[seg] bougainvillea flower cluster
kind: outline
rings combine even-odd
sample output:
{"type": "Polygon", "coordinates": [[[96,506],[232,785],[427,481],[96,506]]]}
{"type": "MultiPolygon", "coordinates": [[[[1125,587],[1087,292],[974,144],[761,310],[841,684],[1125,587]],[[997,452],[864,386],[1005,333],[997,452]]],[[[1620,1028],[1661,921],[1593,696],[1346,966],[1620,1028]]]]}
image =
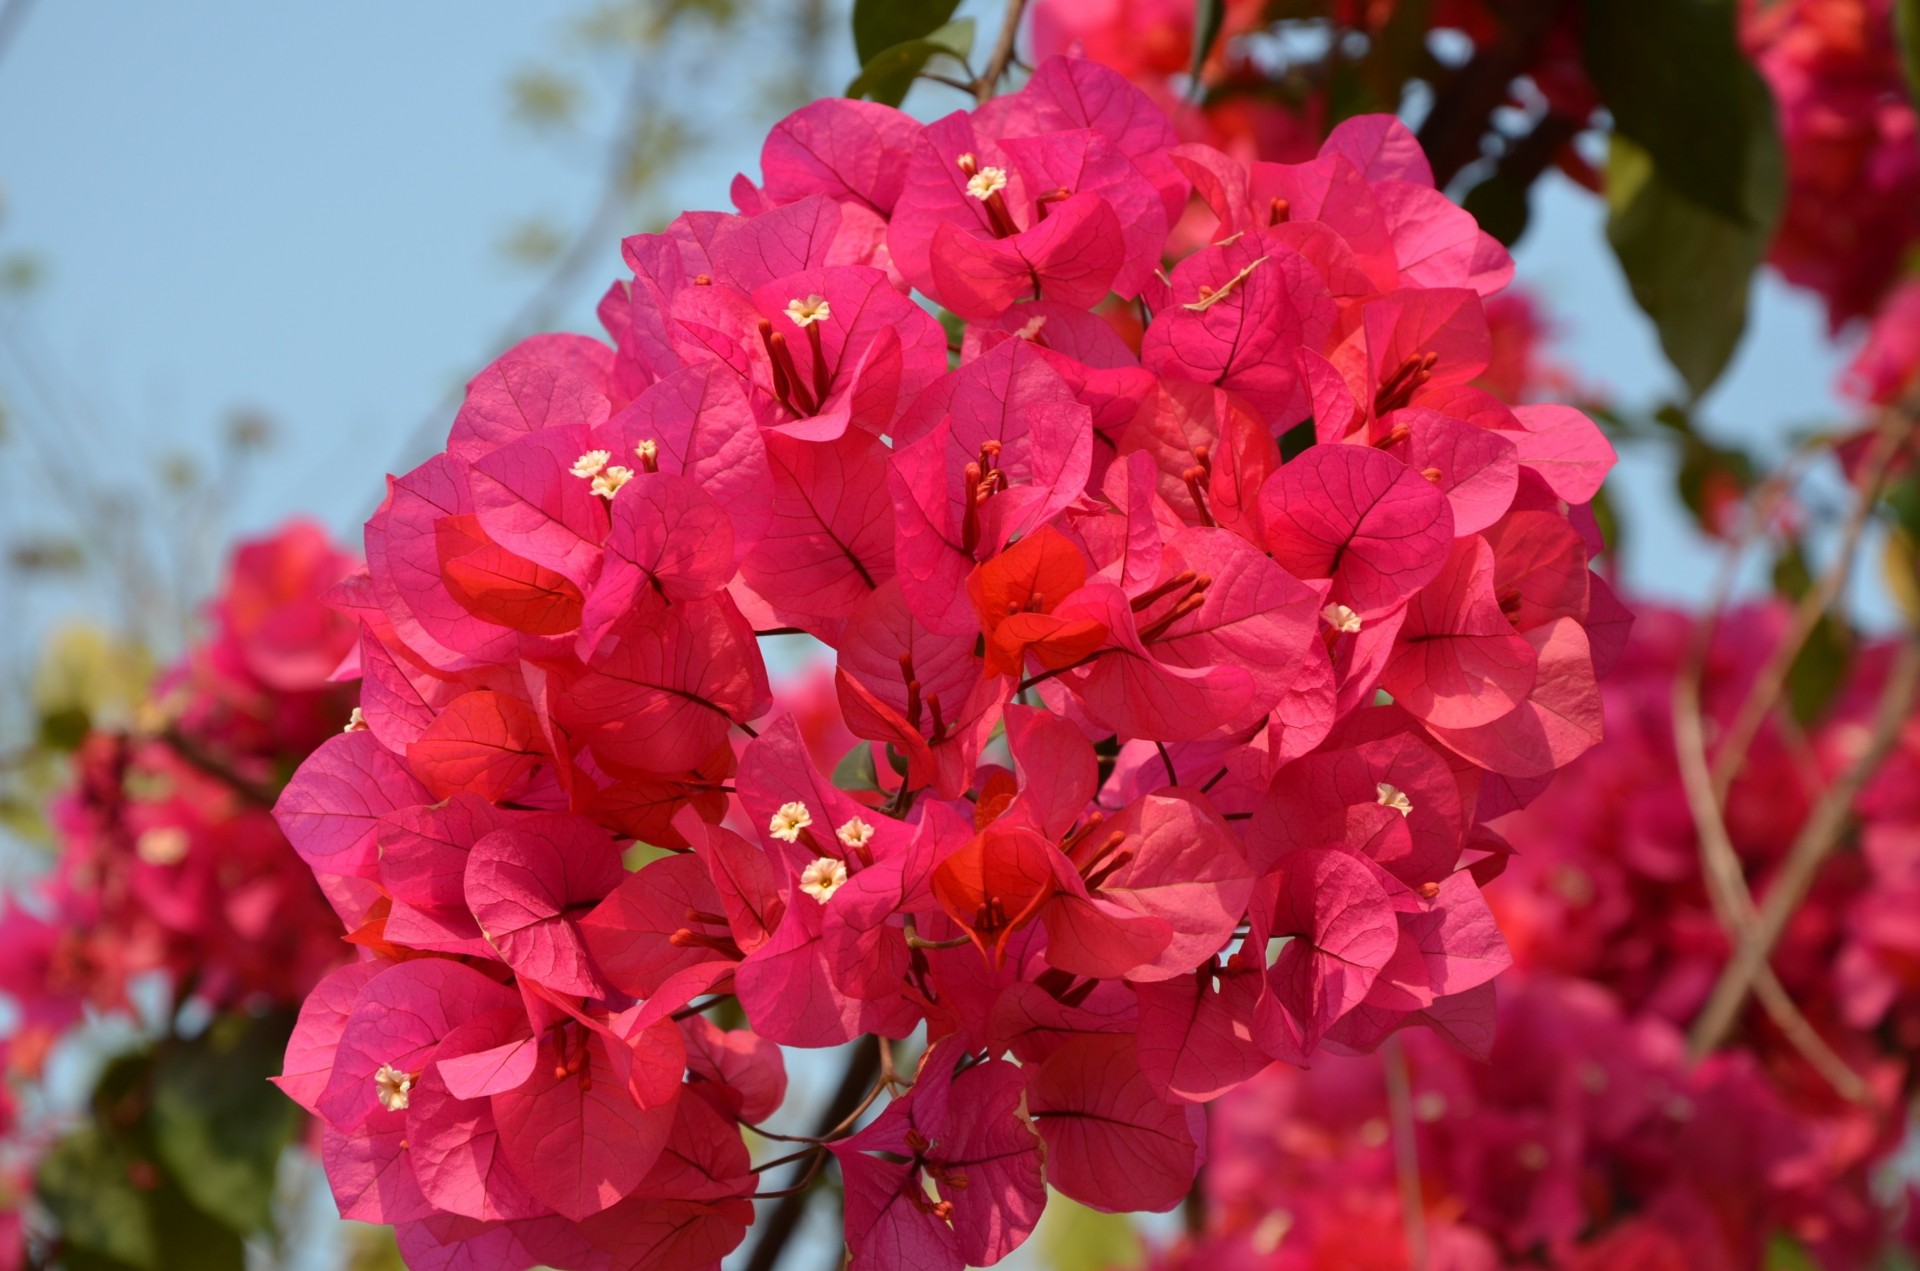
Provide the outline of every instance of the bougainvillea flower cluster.
{"type": "Polygon", "coordinates": [[[329,676],[355,640],[355,626],[322,598],[357,564],[314,526],[296,522],[269,538],[240,544],[210,616],[210,633],[156,683],[131,732],[93,731],[77,747],[74,784],[51,811],[60,851],[54,871],[9,904],[0,926],[0,987],[19,1011],[20,1026],[9,1040],[12,1066],[32,1076],[48,1048],[91,1007],[127,1010],[129,980],[155,971],[215,1008],[297,1003],[344,954],[322,895],[270,815],[274,791],[299,761],[339,730],[353,697],[329,676]]]}
{"type": "Polygon", "coordinates": [[[1587,563],[1600,544],[1587,506],[1613,458],[1591,421],[1563,406],[1511,406],[1472,385],[1490,358],[1484,302],[1512,273],[1507,255],[1439,192],[1411,134],[1387,116],[1350,120],[1305,164],[1247,164],[1178,139],[1144,95],[1094,62],[1051,59],[1018,92],[925,125],[874,103],[820,101],[777,124],[729,213],[694,212],[622,244],[631,273],[600,305],[612,345],[573,335],[527,340],[473,379],[444,451],[397,479],[366,529],[367,568],[335,593],[359,621],[360,713],[294,776],[277,814],[365,954],[311,996],[289,1052],[283,1088],[325,1123],[327,1170],[346,1216],[393,1223],[414,1266],[706,1267],[744,1239],[758,1178],[741,1134],[782,1103],[785,1048],[920,1037],[920,1062],[873,1122],[822,1142],[845,1178],[848,1239],[858,1266],[955,1268],[998,1260],[1031,1232],[1049,1186],[1105,1210],[1168,1209],[1187,1193],[1205,1152],[1200,1105],[1274,1063],[1371,1048],[1402,1026],[1487,1027],[1507,951],[1480,890],[1509,854],[1484,821],[1528,802],[1601,732],[1597,682],[1625,639],[1627,615],[1587,563]],[[859,742],[837,786],[812,756],[791,704],[772,693],[758,639],[798,631],[832,650],[839,717],[859,742]],[[1206,245],[1170,260],[1170,229],[1198,206],[1206,245]]]}
{"type": "Polygon", "coordinates": [[[1892,0],[1798,0],[1774,5],[1751,0],[1742,6],[1741,38],[1776,96],[1787,161],[1788,197],[1769,259],[1789,281],[1822,295],[1835,330],[1852,319],[1873,316],[1902,272],[1909,252],[1920,239],[1920,124],[1902,72],[1892,0]]]}
{"type": "MultiPolygon", "coordinates": [[[[1859,799],[1860,846],[1833,861],[1788,929],[1771,965],[1810,1025],[1867,1087],[1862,1099],[1844,1099],[1763,1012],[1753,1011],[1732,1048],[1692,1064],[1679,1030],[1692,1020],[1731,950],[1707,896],[1673,745],[1672,691],[1695,627],[1686,614],[1647,607],[1604,692],[1608,736],[1542,798],[1499,824],[1517,851],[1492,903],[1511,944],[1517,971],[1502,979],[1499,1027],[1406,1036],[1407,1099],[1395,1131],[1389,1069],[1376,1055],[1266,1073],[1214,1107],[1206,1232],[1171,1255],[1170,1265],[1299,1269],[1410,1266],[1394,1135],[1413,1143],[1432,1266],[1469,1270],[1540,1265],[1593,1271],[1777,1265],[1779,1239],[1828,1271],[1884,1267],[1889,1249],[1911,1245],[1900,1225],[1914,1200],[1894,1167],[1904,1140],[1912,1054],[1920,1044],[1920,805],[1913,800],[1920,739],[1909,721],[1889,762],[1859,799]]],[[[1828,711],[1809,732],[1768,723],[1731,788],[1727,825],[1750,885],[1763,895],[1811,801],[1857,753],[1885,683],[1891,649],[1869,644],[1828,711]]],[[[1724,736],[1791,619],[1783,604],[1733,611],[1720,621],[1704,667],[1703,706],[1711,733],[1724,736]]]]}

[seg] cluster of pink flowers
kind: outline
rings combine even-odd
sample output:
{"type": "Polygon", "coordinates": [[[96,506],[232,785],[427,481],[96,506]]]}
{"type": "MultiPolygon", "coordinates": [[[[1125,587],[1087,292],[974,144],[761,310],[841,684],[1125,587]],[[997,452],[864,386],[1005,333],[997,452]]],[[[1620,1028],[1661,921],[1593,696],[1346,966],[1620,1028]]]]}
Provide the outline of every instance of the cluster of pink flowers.
{"type": "Polygon", "coordinates": [[[601,304],[613,346],[565,335],[523,342],[473,380],[444,452],[397,479],[366,530],[367,568],[338,593],[360,620],[361,727],[326,742],[290,782],[277,814],[367,954],[316,990],[291,1042],[283,1088],[325,1122],[327,1170],[347,1216],[394,1223],[413,1266],[708,1266],[744,1238],[757,1179],[739,1130],[781,1103],[781,1050],[925,1033],[925,1057],[871,1125],[825,1144],[845,1176],[847,1236],[859,1265],[923,1268],[997,1262],[1033,1229],[1048,1185],[1103,1210],[1168,1209],[1187,1193],[1205,1151],[1199,1105],[1276,1062],[1372,1047],[1409,1022],[1491,1027],[1491,980],[1509,960],[1479,887],[1508,857],[1486,819],[1525,804],[1600,734],[1597,676],[1619,651],[1629,619],[1587,563],[1600,546],[1587,506],[1613,458],[1593,423],[1567,407],[1511,407],[1471,384],[1491,355],[1482,301],[1511,276],[1506,254],[1439,193],[1412,135],[1388,116],[1350,120],[1305,164],[1245,164],[1178,139],[1146,96],[1097,63],[1052,59],[1019,92],[925,125],[874,103],[819,101],[778,124],[762,151],[763,184],[735,181],[736,214],[691,213],[622,245],[632,273],[601,304]],[[833,649],[839,712],[879,778],[831,784],[768,684],[757,636],[799,630],[833,649]],[[1212,219],[1204,245],[1164,268],[1170,233],[1196,196],[1212,219]],[[701,1012],[732,998],[751,1029],[720,1029],[701,1012]],[[668,851],[629,873],[622,854],[634,840],[668,851]],[[957,318],[950,337],[913,291],[957,318]]]}
{"type": "Polygon", "coordinates": [[[1788,280],[1823,296],[1835,330],[1853,318],[1874,317],[1920,236],[1920,124],[1903,75],[1895,31],[1893,0],[1745,0],[1741,26],[1743,41],[1775,94],[1786,152],[1789,188],[1782,223],[1768,258],[1788,280]]]}
{"type": "Polygon", "coordinates": [[[84,1008],[127,1009],[130,980],[162,972],[171,986],[215,1007],[297,1003],[344,954],[323,897],[273,821],[270,805],[282,779],[329,735],[338,732],[352,704],[351,691],[327,680],[354,640],[354,625],[327,605],[322,596],[357,564],[311,525],[293,524],[272,537],[239,546],[225,588],[210,610],[211,634],[157,682],[134,733],[98,731],[84,739],[75,757],[75,780],[51,812],[60,850],[54,870],[11,903],[0,921],[0,991],[13,1001],[20,1023],[8,1040],[10,1067],[31,1077],[51,1045],[81,1018],[84,1008]]]}
{"type": "MultiPolygon", "coordinates": [[[[1866,1103],[1844,1101],[1757,1010],[1731,1050],[1691,1065],[1680,1036],[1731,953],[1701,882],[1697,841],[1676,771],[1670,701],[1693,621],[1673,611],[1640,610],[1640,625],[1605,689],[1607,738],[1531,807],[1499,823],[1517,851],[1492,900],[1517,966],[1504,980],[1498,1032],[1449,1028],[1406,1036],[1412,1121],[1434,1268],[1554,1267],[1592,1271],[1760,1267],[1774,1235],[1793,1241],[1829,1271],[1879,1267],[1888,1247],[1910,1247],[1914,1233],[1899,1228],[1912,1202],[1880,1178],[1902,1143],[1911,1058],[1920,1045],[1920,724],[1909,722],[1893,758],[1860,799],[1861,843],[1827,867],[1772,961],[1782,984],[1826,1042],[1868,1085],[1866,1103]]],[[[1263,1076],[1215,1108],[1207,1234],[1175,1256],[1181,1265],[1289,1270],[1410,1265],[1392,1145],[1388,1072],[1372,1057],[1263,1076]]],[[[1769,725],[1731,790],[1728,824],[1754,890],[1763,894],[1810,802],[1857,753],[1884,678],[1889,649],[1872,646],[1821,726],[1805,737],[1769,725]]],[[[1729,614],[1710,653],[1703,700],[1710,729],[1726,730],[1788,621],[1784,608],[1771,606],[1729,614]]]]}

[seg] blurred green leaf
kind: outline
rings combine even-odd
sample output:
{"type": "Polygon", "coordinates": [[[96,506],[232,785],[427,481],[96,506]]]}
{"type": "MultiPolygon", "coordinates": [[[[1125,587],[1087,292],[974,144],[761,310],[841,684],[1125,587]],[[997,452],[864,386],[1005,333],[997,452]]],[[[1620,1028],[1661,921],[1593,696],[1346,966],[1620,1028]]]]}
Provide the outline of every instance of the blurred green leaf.
{"type": "Polygon", "coordinates": [[[1737,43],[1734,0],[1597,0],[1582,9],[1582,49],[1587,70],[1613,117],[1616,132],[1647,152],[1668,187],[1703,208],[1737,223],[1757,223],[1748,197],[1756,155],[1748,142],[1758,119],[1747,81],[1755,74],[1737,43]]]}
{"type": "Polygon", "coordinates": [[[1118,1271],[1145,1265],[1146,1247],[1126,1216],[1099,1212],[1052,1191],[1036,1237],[1040,1252],[1051,1271],[1118,1271]]]}
{"type": "Polygon", "coordinates": [[[88,1125],[59,1141],[40,1163],[36,1181],[38,1197],[58,1223],[64,1242],[77,1252],[95,1257],[95,1265],[140,1268],[158,1268],[159,1248],[145,1194],[132,1180],[134,1160],[98,1126],[88,1125]]]}
{"type": "Polygon", "coordinates": [[[578,86],[563,74],[544,68],[532,68],[515,76],[509,81],[510,115],[517,122],[537,130],[558,130],[572,126],[577,119],[580,97],[578,86]]]}
{"type": "Polygon", "coordinates": [[[862,740],[837,763],[831,777],[832,785],[842,790],[883,792],[878,779],[877,769],[870,744],[862,740]]]}
{"type": "Polygon", "coordinates": [[[852,26],[857,58],[864,67],[897,46],[929,36],[948,22],[959,5],[959,0],[855,0],[852,15],[852,26]]]}
{"type": "Polygon", "coordinates": [[[1530,217],[1529,186],[1510,172],[1496,170],[1494,174],[1473,187],[1464,198],[1463,206],[1479,223],[1480,228],[1504,245],[1511,247],[1525,233],[1530,217]]]}
{"type": "Polygon", "coordinates": [[[152,1131],[156,1152],[195,1204],[233,1229],[244,1232],[263,1230],[270,1224],[275,1174],[280,1156],[300,1130],[300,1110],[267,1080],[279,1072],[291,1021],[278,1015],[264,1018],[223,1017],[197,1039],[162,1047],[155,1060],[151,1108],[152,1131]]]}
{"type": "Polygon", "coordinates": [[[1194,82],[1194,93],[1198,95],[1201,73],[1224,24],[1225,12],[1225,0],[1195,0],[1194,13],[1194,38],[1189,73],[1194,82]]]}
{"type": "Polygon", "coordinates": [[[1651,153],[1619,133],[1613,138],[1608,168],[1609,238],[1639,306],[1655,321],[1663,349],[1696,400],[1708,390],[1727,366],[1744,331],[1752,274],[1765,254],[1780,207],[1784,184],[1781,154],[1766,86],[1749,67],[1743,81],[1758,113],[1745,143],[1749,156],[1744,218],[1732,218],[1699,203],[1671,183],[1651,153]]]}
{"type": "Polygon", "coordinates": [[[1908,83],[1909,91],[1916,104],[1920,106],[1920,0],[1895,0],[1894,22],[1902,61],[1908,83]]]}
{"type": "Polygon", "coordinates": [[[1775,1234],[1769,1242],[1765,1254],[1764,1271],[1820,1271],[1820,1264],[1794,1239],[1783,1234],[1775,1234]]]}
{"type": "Polygon", "coordinates": [[[973,19],[965,19],[938,28],[925,36],[889,47],[869,60],[847,89],[847,97],[863,97],[892,106],[899,106],[927,63],[936,56],[949,55],[964,62],[970,52],[974,35],[973,19]]]}

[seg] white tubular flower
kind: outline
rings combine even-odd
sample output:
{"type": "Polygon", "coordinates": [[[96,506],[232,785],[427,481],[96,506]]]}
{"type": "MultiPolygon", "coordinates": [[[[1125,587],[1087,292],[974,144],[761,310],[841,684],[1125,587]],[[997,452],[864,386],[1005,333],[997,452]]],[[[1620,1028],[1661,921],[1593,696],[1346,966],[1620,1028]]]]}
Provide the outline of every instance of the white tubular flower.
{"type": "Polygon", "coordinates": [[[352,708],[349,719],[341,731],[348,733],[368,730],[369,726],[360,707],[356,706],[352,708]]]}
{"type": "Polygon", "coordinates": [[[1360,616],[1354,610],[1343,604],[1335,603],[1327,606],[1321,611],[1321,618],[1335,630],[1344,634],[1355,634],[1363,628],[1360,616]]]}
{"type": "Polygon", "coordinates": [[[1404,817],[1410,814],[1412,807],[1409,797],[1401,790],[1389,783],[1379,782],[1376,786],[1378,804],[1394,809],[1404,817]]]}
{"type": "Polygon", "coordinates": [[[583,479],[588,479],[596,476],[605,468],[611,457],[609,451],[602,449],[594,449],[584,453],[575,461],[570,470],[572,474],[583,479]]]}
{"type": "Polygon", "coordinates": [[[384,1065],[374,1074],[377,1096],[382,1107],[389,1111],[405,1111],[409,1106],[411,1089],[414,1082],[414,1075],[397,1069],[390,1065],[384,1065]]]}
{"type": "Polygon", "coordinates": [[[847,882],[848,875],[844,863],[832,857],[821,857],[813,861],[803,870],[800,881],[800,889],[824,905],[838,889],[847,882]]]}
{"type": "Polygon", "coordinates": [[[775,838],[791,843],[799,839],[801,831],[812,824],[811,812],[804,803],[795,801],[783,804],[770,819],[769,831],[775,838]]]}
{"type": "Polygon", "coordinates": [[[856,815],[837,828],[835,833],[838,841],[843,845],[857,850],[866,846],[871,840],[875,831],[873,826],[856,815]]]}
{"type": "Polygon", "coordinates": [[[829,302],[823,295],[811,294],[803,299],[797,298],[789,301],[785,309],[785,313],[795,325],[803,328],[818,322],[824,322],[832,318],[829,302]]]}
{"type": "Polygon", "coordinates": [[[989,166],[980,169],[969,177],[966,187],[967,193],[972,197],[983,202],[1007,186],[1007,175],[1005,170],[998,167],[989,166]]]}
{"type": "Polygon", "coordinates": [[[618,465],[609,465],[592,479],[591,492],[596,495],[611,500],[618,492],[634,475],[633,470],[627,467],[618,465]]]}

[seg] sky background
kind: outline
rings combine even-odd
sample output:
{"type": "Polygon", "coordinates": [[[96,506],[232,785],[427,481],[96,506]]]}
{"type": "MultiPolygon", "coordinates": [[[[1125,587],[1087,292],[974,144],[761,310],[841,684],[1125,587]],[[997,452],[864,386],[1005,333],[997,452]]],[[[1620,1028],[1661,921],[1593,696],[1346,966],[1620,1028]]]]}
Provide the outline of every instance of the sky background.
{"type": "MultiPolygon", "coordinates": [[[[201,1],[135,6],[71,0],[34,6],[0,69],[0,257],[30,252],[44,275],[32,296],[0,308],[0,353],[22,354],[70,406],[63,419],[46,420],[60,462],[86,468],[100,488],[147,477],[180,451],[209,467],[235,411],[261,411],[275,423],[275,445],[225,490],[224,533],[252,533],[304,513],[351,537],[381,492],[381,477],[423,457],[410,438],[444,436],[446,395],[478,367],[537,279],[502,253],[502,240],[531,216],[569,227],[584,219],[599,187],[595,131],[612,113],[619,71],[614,58],[577,57],[573,6],[412,0],[402,5],[285,6],[201,1]],[[570,58],[585,90],[584,126],[570,144],[544,141],[509,120],[507,81],[532,65],[570,58]]],[[[1556,326],[1555,355],[1625,405],[1662,400],[1677,385],[1605,246],[1602,202],[1556,178],[1537,191],[1533,226],[1517,252],[1520,273],[1556,326]]],[[[1816,303],[1765,276],[1739,358],[1704,407],[1711,431],[1771,439],[1838,416],[1832,388],[1847,351],[1829,341],[1816,303]]],[[[757,168],[758,140],[774,117],[753,77],[780,71],[779,50],[760,48],[729,67],[679,68],[719,126],[648,200],[655,208],[724,207],[731,174],[757,168]]],[[[1686,602],[1703,596],[1715,562],[1672,499],[1667,454],[1626,454],[1613,490],[1631,527],[1625,573],[1641,596],[1686,602]]],[[[0,453],[0,530],[13,535],[48,519],[58,464],[26,465],[17,444],[0,453]]],[[[104,602],[83,588],[7,601],[32,627],[104,602]]],[[[566,310],[570,326],[593,330],[591,303],[620,267],[613,237],[566,310]]],[[[37,399],[17,357],[0,356],[0,401],[11,402],[17,425],[37,399]]],[[[853,58],[841,36],[821,81],[843,83],[853,58]]],[[[914,101],[926,112],[951,108],[950,93],[923,87],[914,101]]]]}

